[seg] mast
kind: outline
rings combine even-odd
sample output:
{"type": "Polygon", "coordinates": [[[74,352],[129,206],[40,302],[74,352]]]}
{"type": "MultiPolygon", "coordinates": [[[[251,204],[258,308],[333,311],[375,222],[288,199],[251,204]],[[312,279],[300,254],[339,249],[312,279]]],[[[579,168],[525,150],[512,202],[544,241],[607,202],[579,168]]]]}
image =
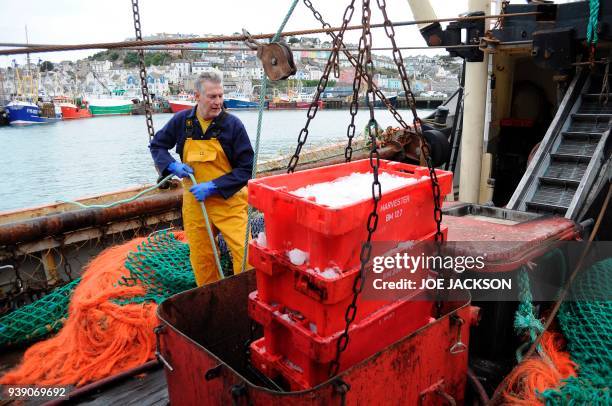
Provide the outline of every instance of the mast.
{"type": "MultiPolygon", "coordinates": [[[[27,53],[26,56],[26,69],[28,81],[29,81],[29,85],[25,93],[26,93],[26,97],[32,97],[33,92],[33,88],[32,77],[30,69],[30,62],[31,62],[29,53],[27,53]]],[[[26,44],[28,44],[29,46],[29,41],[27,25],[26,23],[25,28],[26,44]]]]}
{"type": "Polygon", "coordinates": [[[3,107],[6,101],[6,96],[4,84],[4,76],[0,71],[0,107],[3,107]]]}
{"type": "MultiPolygon", "coordinates": [[[[463,132],[461,146],[460,181],[459,200],[464,202],[479,203],[483,152],[483,144],[485,127],[486,107],[487,74],[488,64],[488,54],[484,53],[483,62],[466,62],[464,107],[463,120],[463,132]]],[[[486,15],[490,7],[490,0],[468,0],[468,8],[469,12],[484,11],[486,15]]]]}

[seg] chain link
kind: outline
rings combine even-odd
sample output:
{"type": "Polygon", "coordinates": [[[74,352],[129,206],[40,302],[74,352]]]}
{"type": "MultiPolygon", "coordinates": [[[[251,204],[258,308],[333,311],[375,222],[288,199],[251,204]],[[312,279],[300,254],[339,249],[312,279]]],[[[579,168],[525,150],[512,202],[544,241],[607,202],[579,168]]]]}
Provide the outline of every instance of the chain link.
{"type": "Polygon", "coordinates": [[[353,93],[349,111],[351,116],[351,121],[347,128],[347,145],[345,149],[345,161],[350,162],[352,158],[352,141],[355,135],[355,119],[358,112],[359,102],[358,104],[359,93],[362,77],[362,67],[364,55],[364,51],[360,40],[358,57],[357,58],[357,65],[355,68],[355,73],[353,83],[352,85],[353,93]]]}
{"type": "Polygon", "coordinates": [[[364,27],[359,44],[359,58],[364,60],[363,69],[363,75],[367,79],[368,87],[366,94],[366,102],[369,108],[370,119],[367,125],[371,139],[370,164],[373,174],[372,193],[373,207],[367,221],[367,228],[368,234],[366,242],[362,245],[360,253],[360,270],[352,285],[353,297],[345,313],[345,327],[336,344],[336,355],[334,360],[330,362],[330,368],[329,373],[330,377],[337,375],[340,368],[340,358],[343,351],[347,348],[349,341],[349,329],[357,314],[357,302],[359,295],[363,289],[365,282],[366,267],[371,257],[372,249],[372,236],[377,227],[379,216],[377,212],[378,204],[382,196],[378,175],[380,160],[376,142],[376,135],[378,131],[378,125],[374,116],[374,92],[372,79],[373,71],[373,64],[371,54],[372,39],[370,29],[370,0],[363,0],[362,13],[362,23],[364,27]]]}
{"type": "MultiPolygon", "coordinates": [[[[147,75],[144,57],[144,50],[140,49],[138,50],[139,60],[139,72],[144,105],[145,109],[145,114],[148,134],[151,141],[154,135],[154,129],[152,115],[151,102],[147,80],[147,75]]],[[[140,20],[138,0],[132,0],[133,15],[136,41],[142,41],[142,36],[140,20]]]]}
{"type": "MultiPolygon", "coordinates": [[[[381,100],[397,122],[405,129],[409,128],[408,124],[403,119],[399,113],[378,87],[374,83],[373,86],[377,97],[381,100]]],[[[331,28],[331,25],[324,21],[320,13],[315,9],[310,0],[303,0],[304,4],[311,10],[314,16],[321,24],[323,29],[331,28]]],[[[345,44],[341,41],[341,49],[344,54],[352,65],[357,70],[362,64],[347,50],[345,44]]],[[[336,35],[332,32],[326,32],[335,42],[336,35]]],[[[363,79],[364,74],[363,71],[359,69],[360,74],[363,79]]],[[[345,159],[348,153],[345,151],[345,159]]],[[[351,146],[347,145],[347,150],[351,146]]],[[[352,148],[350,148],[351,153],[352,155],[352,148]]],[[[346,160],[350,162],[350,159],[346,160]]]]}
{"type": "Polygon", "coordinates": [[[296,149],[288,164],[287,173],[293,173],[299,161],[299,156],[304,145],[308,137],[309,132],[308,128],[312,119],[315,117],[319,107],[319,101],[320,97],[327,85],[331,71],[338,59],[338,53],[341,46],[343,37],[347,27],[353,15],[354,9],[354,4],[355,0],[351,0],[344,13],[342,26],[333,43],[333,47],[322,75],[317,86],[315,96],[309,107],[307,114],[307,119],[305,125],[300,132],[298,136],[297,145],[296,149]]]}
{"type": "Polygon", "coordinates": [[[437,244],[437,250],[439,255],[443,239],[443,235],[441,230],[442,214],[440,198],[440,189],[436,173],[432,161],[429,146],[422,132],[422,123],[417,113],[415,97],[411,89],[406,69],[403,62],[403,58],[401,52],[398,48],[395,39],[395,31],[393,25],[389,19],[387,13],[385,0],[377,0],[378,5],[383,15],[385,32],[392,44],[393,50],[393,58],[398,70],[405,93],[406,98],[414,118],[413,122],[415,131],[420,140],[421,146],[421,151],[427,164],[432,184],[432,190],[434,202],[434,219],[436,223],[436,228],[435,241],[437,244]]]}

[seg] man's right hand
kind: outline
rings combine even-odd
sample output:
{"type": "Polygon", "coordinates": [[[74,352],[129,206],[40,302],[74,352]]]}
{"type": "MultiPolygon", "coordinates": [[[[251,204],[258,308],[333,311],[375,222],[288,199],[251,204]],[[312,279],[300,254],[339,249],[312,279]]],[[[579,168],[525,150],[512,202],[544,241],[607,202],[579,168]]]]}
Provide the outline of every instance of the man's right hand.
{"type": "Polygon", "coordinates": [[[179,178],[184,178],[189,176],[189,174],[193,174],[194,172],[192,168],[188,165],[183,163],[180,163],[175,161],[171,163],[170,163],[167,168],[170,172],[179,178]]]}

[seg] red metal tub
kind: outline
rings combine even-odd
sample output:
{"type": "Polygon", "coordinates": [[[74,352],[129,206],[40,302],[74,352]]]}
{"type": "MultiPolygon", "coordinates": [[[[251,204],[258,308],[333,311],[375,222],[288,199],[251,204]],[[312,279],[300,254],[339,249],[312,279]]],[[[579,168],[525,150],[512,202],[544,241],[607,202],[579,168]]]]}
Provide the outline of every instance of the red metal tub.
{"type": "Polygon", "coordinates": [[[255,405],[307,405],[354,404],[380,404],[425,405],[446,404],[451,397],[459,404],[463,403],[467,364],[467,346],[471,313],[468,294],[461,302],[446,303],[442,311],[443,316],[343,372],[336,377],[308,390],[296,392],[281,392],[267,388],[265,380],[248,368],[245,342],[261,337],[261,331],[252,331],[247,311],[248,294],[256,288],[254,272],[247,272],[210,285],[184,292],[169,299],[159,306],[158,313],[162,325],[158,332],[160,357],[166,366],[166,376],[171,404],[178,405],[250,404],[255,405]]]}

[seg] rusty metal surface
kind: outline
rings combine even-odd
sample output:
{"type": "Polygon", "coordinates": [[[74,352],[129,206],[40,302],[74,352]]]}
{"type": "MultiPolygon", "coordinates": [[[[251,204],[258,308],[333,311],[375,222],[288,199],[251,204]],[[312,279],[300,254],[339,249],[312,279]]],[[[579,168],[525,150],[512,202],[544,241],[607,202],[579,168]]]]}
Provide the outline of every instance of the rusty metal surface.
{"type": "Polygon", "coordinates": [[[289,393],[270,390],[245,368],[244,344],[249,337],[249,321],[247,313],[247,293],[255,288],[255,273],[251,271],[213,284],[176,295],[160,305],[158,315],[164,327],[160,335],[161,353],[174,370],[165,369],[170,400],[173,405],[212,404],[232,404],[233,399],[239,404],[268,405],[320,405],[341,404],[342,397],[335,383],[338,377],[351,386],[346,395],[346,404],[443,404],[443,393],[452,397],[458,404],[462,404],[467,370],[467,350],[451,355],[450,349],[457,343],[460,330],[462,342],[469,343],[470,308],[468,296],[463,303],[449,303],[442,317],[340,374],[337,378],[323,383],[309,390],[289,393]],[[456,322],[458,316],[465,322],[456,322]],[[232,389],[236,397],[232,398],[232,389]]]}
{"type": "Polygon", "coordinates": [[[562,241],[574,240],[580,236],[580,227],[571,220],[556,216],[543,216],[499,208],[474,205],[461,205],[457,204],[451,209],[447,209],[442,222],[448,227],[448,241],[454,243],[454,248],[464,255],[481,255],[486,252],[485,272],[499,272],[512,271],[556,247],[562,241]],[[500,220],[507,221],[503,224],[500,220]]]}
{"type": "Polygon", "coordinates": [[[56,235],[60,235],[68,232],[85,228],[101,226],[114,222],[140,216],[169,211],[180,207],[182,200],[182,192],[178,189],[170,193],[158,194],[111,208],[82,209],[63,213],[50,214],[37,218],[0,225],[0,246],[29,242],[56,235]]]}

